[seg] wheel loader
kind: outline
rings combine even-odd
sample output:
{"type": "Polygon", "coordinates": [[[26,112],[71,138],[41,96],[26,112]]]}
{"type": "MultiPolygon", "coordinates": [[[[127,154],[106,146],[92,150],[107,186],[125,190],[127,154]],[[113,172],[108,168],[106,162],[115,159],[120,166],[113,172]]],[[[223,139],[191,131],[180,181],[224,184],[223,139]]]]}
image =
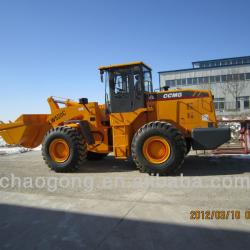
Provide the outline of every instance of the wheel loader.
{"type": "Polygon", "coordinates": [[[183,89],[169,90],[167,86],[157,91],[153,91],[151,68],[142,62],[132,62],[134,63],[121,64],[99,67],[101,80],[105,85],[105,104],[100,105],[96,102],[89,102],[87,98],[81,98],[77,101],[52,97],[47,98],[51,110],[51,114],[42,114],[22,115],[14,122],[0,124],[0,135],[9,144],[18,144],[28,148],[35,148],[42,143],[42,156],[48,167],[57,172],[69,172],[77,170],[88,160],[95,160],[103,158],[112,152],[115,158],[123,160],[131,157],[140,172],[152,174],[166,175],[178,169],[191,148],[198,150],[214,149],[226,142],[230,139],[230,128],[218,128],[213,101],[212,93],[207,90],[201,90],[183,89]]]}

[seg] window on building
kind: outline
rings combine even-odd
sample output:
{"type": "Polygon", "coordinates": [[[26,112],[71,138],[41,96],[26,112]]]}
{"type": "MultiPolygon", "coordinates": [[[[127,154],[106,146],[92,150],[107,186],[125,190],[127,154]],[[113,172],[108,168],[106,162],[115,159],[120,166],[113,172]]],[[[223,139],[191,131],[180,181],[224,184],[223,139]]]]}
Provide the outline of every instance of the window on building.
{"type": "Polygon", "coordinates": [[[225,98],[214,98],[214,103],[215,109],[220,111],[224,110],[225,106],[225,98]]]}
{"type": "Polygon", "coordinates": [[[187,85],[192,85],[192,78],[187,78],[187,85]]]}
{"type": "Polygon", "coordinates": [[[204,81],[203,77],[198,77],[198,82],[199,84],[203,84],[203,79],[204,81]]]}
{"type": "Polygon", "coordinates": [[[250,78],[250,73],[246,73],[246,79],[249,80],[250,78]]]}
{"type": "Polygon", "coordinates": [[[250,97],[248,96],[249,97],[245,97],[244,102],[244,109],[250,109],[250,97]]]}
{"type": "Polygon", "coordinates": [[[243,108],[246,109],[250,109],[250,96],[243,96],[241,97],[237,97],[237,108],[240,109],[240,101],[244,102],[243,103],[243,108]],[[239,102],[239,107],[238,105],[239,102]]]}
{"type": "Polygon", "coordinates": [[[182,80],[181,78],[181,82],[184,87],[186,84],[186,78],[183,78],[182,80]]]}
{"type": "Polygon", "coordinates": [[[209,77],[204,77],[203,80],[203,82],[207,84],[208,82],[209,84],[209,77]]]}
{"type": "Polygon", "coordinates": [[[176,80],[171,80],[170,86],[172,87],[176,87],[176,80]]]}
{"type": "Polygon", "coordinates": [[[237,63],[236,59],[233,59],[232,62],[233,65],[236,65],[237,63]]]}
{"type": "Polygon", "coordinates": [[[237,97],[236,102],[236,106],[237,110],[240,110],[241,106],[241,99],[242,101],[244,97],[237,97]]]}
{"type": "Polygon", "coordinates": [[[233,74],[233,79],[234,81],[238,81],[239,79],[239,74],[233,74]]]}
{"type": "Polygon", "coordinates": [[[176,82],[177,82],[177,86],[181,86],[181,79],[177,79],[176,82]]]}
{"type": "Polygon", "coordinates": [[[165,83],[166,86],[171,87],[171,80],[166,80],[165,83]]]}
{"type": "Polygon", "coordinates": [[[248,59],[246,57],[244,60],[243,58],[243,63],[247,63],[248,61],[248,59]]]}
{"type": "Polygon", "coordinates": [[[238,59],[237,62],[237,64],[242,64],[243,63],[242,59],[238,59]]]}
{"type": "Polygon", "coordinates": [[[239,79],[241,80],[245,80],[245,74],[243,73],[241,74],[239,74],[239,79]]]}
{"type": "Polygon", "coordinates": [[[221,66],[223,66],[227,65],[227,61],[221,61],[221,66]]]}
{"type": "Polygon", "coordinates": [[[215,78],[216,82],[220,82],[221,81],[221,77],[222,76],[219,75],[215,76],[215,78]]]}
{"type": "Polygon", "coordinates": [[[205,83],[209,83],[209,77],[205,76],[207,77],[198,77],[198,80],[199,84],[205,83]]]}
{"type": "Polygon", "coordinates": [[[210,76],[210,83],[215,83],[216,81],[215,76],[210,76]]]}
{"type": "Polygon", "coordinates": [[[196,78],[192,78],[192,84],[196,85],[198,83],[198,79],[196,78]]]}
{"type": "Polygon", "coordinates": [[[227,81],[232,81],[233,77],[233,76],[234,75],[230,74],[228,75],[227,76],[227,81]]]}
{"type": "Polygon", "coordinates": [[[227,80],[227,75],[223,75],[222,74],[221,79],[222,82],[226,82],[227,80]]]}
{"type": "Polygon", "coordinates": [[[237,100],[236,103],[236,109],[239,110],[240,110],[240,105],[241,107],[240,102],[240,100],[237,100]]]}

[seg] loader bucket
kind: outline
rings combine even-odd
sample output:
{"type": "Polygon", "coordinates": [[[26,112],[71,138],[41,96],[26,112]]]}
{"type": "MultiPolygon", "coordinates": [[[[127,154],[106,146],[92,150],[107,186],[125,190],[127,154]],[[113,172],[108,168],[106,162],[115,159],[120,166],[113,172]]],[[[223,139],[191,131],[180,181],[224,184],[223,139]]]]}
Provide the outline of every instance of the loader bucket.
{"type": "Polygon", "coordinates": [[[22,145],[23,147],[30,148],[34,148],[41,144],[44,137],[46,133],[51,127],[47,121],[47,119],[49,115],[45,114],[37,114],[33,115],[22,115],[14,122],[4,123],[0,123],[0,136],[9,144],[13,144],[22,145]]]}

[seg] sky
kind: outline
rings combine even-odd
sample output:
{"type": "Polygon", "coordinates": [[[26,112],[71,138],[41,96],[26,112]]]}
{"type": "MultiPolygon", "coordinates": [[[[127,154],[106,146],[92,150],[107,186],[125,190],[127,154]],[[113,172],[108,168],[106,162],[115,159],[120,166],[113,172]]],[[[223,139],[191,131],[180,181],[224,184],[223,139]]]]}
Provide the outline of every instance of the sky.
{"type": "Polygon", "coordinates": [[[20,114],[45,113],[50,112],[46,99],[50,96],[56,96],[74,99],[86,97],[91,101],[104,102],[104,87],[100,80],[98,66],[135,61],[143,61],[153,68],[153,77],[155,89],[159,86],[158,71],[191,67],[192,61],[229,57],[250,55],[250,1],[246,0],[229,1],[223,0],[211,0],[207,1],[197,0],[128,0],[124,1],[112,0],[15,0],[0,0],[0,121],[15,120],[20,114]]]}

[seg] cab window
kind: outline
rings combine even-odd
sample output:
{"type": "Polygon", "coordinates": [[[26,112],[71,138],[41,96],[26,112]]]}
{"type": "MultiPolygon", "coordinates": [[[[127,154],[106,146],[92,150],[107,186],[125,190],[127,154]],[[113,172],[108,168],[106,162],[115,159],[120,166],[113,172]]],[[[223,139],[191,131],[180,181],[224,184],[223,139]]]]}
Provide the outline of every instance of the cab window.
{"type": "Polygon", "coordinates": [[[117,95],[129,93],[129,78],[127,74],[122,74],[116,73],[114,76],[114,93],[117,95]]]}
{"type": "Polygon", "coordinates": [[[143,72],[144,86],[145,92],[153,92],[152,81],[151,71],[149,70],[145,67],[143,67],[143,72]]]}
{"type": "Polygon", "coordinates": [[[140,73],[134,73],[133,76],[134,89],[136,93],[137,94],[141,94],[142,92],[141,76],[140,73]]]}

